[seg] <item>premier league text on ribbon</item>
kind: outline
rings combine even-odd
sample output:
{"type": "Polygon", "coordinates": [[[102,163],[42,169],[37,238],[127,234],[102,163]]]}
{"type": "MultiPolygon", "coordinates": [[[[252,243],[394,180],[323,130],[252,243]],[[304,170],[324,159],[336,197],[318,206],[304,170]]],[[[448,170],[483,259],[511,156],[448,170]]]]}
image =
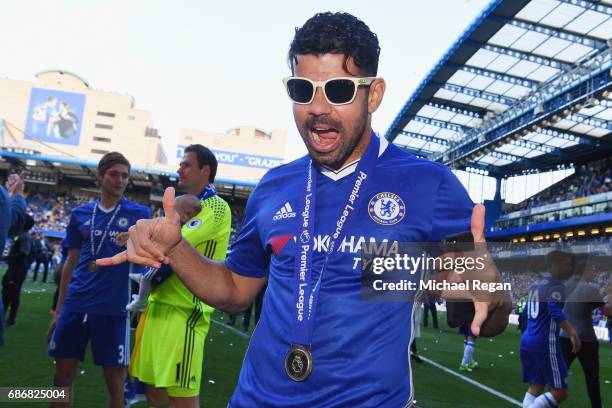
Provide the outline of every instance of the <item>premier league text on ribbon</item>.
{"type": "Polygon", "coordinates": [[[332,235],[327,249],[322,267],[318,268],[318,274],[313,274],[312,260],[314,249],[315,230],[314,225],[316,206],[317,171],[311,159],[308,164],[306,176],[306,185],[304,197],[304,205],[300,209],[302,220],[299,236],[299,242],[296,246],[296,254],[294,268],[295,287],[294,292],[295,306],[291,345],[285,357],[285,367],[288,376],[295,381],[302,381],[307,378],[312,370],[313,364],[311,348],[317,346],[312,344],[312,333],[314,324],[320,284],[330,257],[335,253],[336,244],[343,241],[345,231],[351,223],[354,214],[358,212],[363,199],[359,197],[359,191],[365,187],[368,175],[374,170],[379,150],[379,140],[377,135],[373,134],[367,148],[359,162],[352,178],[352,183],[347,190],[342,189],[338,193],[346,197],[346,203],[340,207],[335,230],[332,235]],[[304,316],[304,300],[308,298],[308,314],[304,316]]]}

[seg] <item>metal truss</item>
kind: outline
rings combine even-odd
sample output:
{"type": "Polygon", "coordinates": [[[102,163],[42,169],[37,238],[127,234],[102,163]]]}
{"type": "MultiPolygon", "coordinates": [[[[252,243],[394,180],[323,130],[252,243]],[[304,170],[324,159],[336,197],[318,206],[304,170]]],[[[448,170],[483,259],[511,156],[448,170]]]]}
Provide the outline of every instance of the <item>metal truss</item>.
{"type": "MultiPolygon", "coordinates": [[[[513,19],[504,21],[508,24],[527,30],[536,32],[577,44],[587,46],[593,48],[602,49],[606,47],[606,42],[596,38],[570,32],[563,29],[526,21],[515,18],[513,19]]],[[[505,19],[494,17],[497,20],[502,21],[505,19]]]]}
{"type": "Polygon", "coordinates": [[[573,113],[568,119],[575,122],[585,124],[597,128],[605,129],[611,132],[612,128],[612,122],[599,119],[578,114],[579,113],[573,113]]]}
{"type": "Polygon", "coordinates": [[[449,145],[449,141],[445,139],[433,137],[434,136],[428,136],[411,132],[403,131],[403,130],[398,133],[401,135],[412,137],[412,138],[434,143],[439,144],[444,146],[448,146],[449,145]]]}
{"type": "Polygon", "coordinates": [[[501,46],[489,44],[478,44],[474,42],[468,42],[469,44],[481,49],[483,49],[503,55],[510,56],[518,59],[535,63],[557,69],[562,70],[569,69],[571,66],[565,62],[546,57],[523,52],[501,46]]]}
{"type": "Polygon", "coordinates": [[[481,119],[482,115],[472,111],[461,108],[458,108],[441,103],[432,102],[425,105],[426,106],[452,113],[465,115],[477,119],[481,119]]]}
{"type": "Polygon", "coordinates": [[[457,124],[453,124],[448,122],[429,118],[421,116],[414,116],[412,120],[422,123],[435,126],[440,128],[445,129],[459,133],[463,134],[463,133],[467,132],[470,128],[462,126],[457,124]]]}
{"type": "Polygon", "coordinates": [[[607,15],[612,17],[612,7],[610,7],[600,3],[600,1],[572,0],[557,0],[562,3],[571,4],[576,6],[580,6],[586,9],[596,11],[607,15]]]}
{"type": "Polygon", "coordinates": [[[470,96],[475,97],[510,106],[516,102],[515,99],[500,95],[477,90],[470,88],[444,83],[446,84],[441,85],[441,88],[451,91],[463,94],[470,96]]]}
{"type": "Polygon", "coordinates": [[[612,46],[593,56],[588,60],[569,70],[561,73],[529,94],[503,112],[494,116],[488,120],[483,121],[482,125],[468,132],[464,140],[451,147],[447,152],[436,154],[431,158],[435,160],[452,161],[467,156],[474,150],[506,137],[512,133],[528,126],[535,126],[546,117],[586,99],[596,93],[610,88],[612,77],[610,70],[612,63],[612,46]]]}
{"type": "Polygon", "coordinates": [[[505,82],[529,88],[534,88],[540,84],[539,82],[524,78],[508,74],[504,74],[480,68],[464,65],[466,66],[455,66],[467,72],[505,82]]]}

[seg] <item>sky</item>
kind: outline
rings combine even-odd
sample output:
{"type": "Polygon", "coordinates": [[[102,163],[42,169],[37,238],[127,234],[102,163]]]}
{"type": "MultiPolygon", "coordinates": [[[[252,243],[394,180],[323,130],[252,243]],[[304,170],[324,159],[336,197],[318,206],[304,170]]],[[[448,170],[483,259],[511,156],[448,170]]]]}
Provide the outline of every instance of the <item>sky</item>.
{"type": "Polygon", "coordinates": [[[285,57],[295,29],[318,11],[346,11],[362,19],[378,36],[382,48],[378,75],[386,79],[387,89],[382,105],[373,117],[374,130],[384,133],[414,90],[457,38],[488,4],[488,0],[312,1],[293,2],[272,0],[256,2],[244,0],[224,1],[117,1],[3,0],[1,9],[0,40],[3,52],[0,77],[33,81],[35,73],[49,69],[67,70],[84,78],[92,88],[133,95],[137,108],[149,111],[162,136],[168,157],[173,161],[178,131],[182,128],[221,132],[240,125],[254,126],[265,131],[282,130],[287,132],[287,161],[306,153],[295,126],[290,103],[282,84],[282,78],[290,74],[285,57]]]}

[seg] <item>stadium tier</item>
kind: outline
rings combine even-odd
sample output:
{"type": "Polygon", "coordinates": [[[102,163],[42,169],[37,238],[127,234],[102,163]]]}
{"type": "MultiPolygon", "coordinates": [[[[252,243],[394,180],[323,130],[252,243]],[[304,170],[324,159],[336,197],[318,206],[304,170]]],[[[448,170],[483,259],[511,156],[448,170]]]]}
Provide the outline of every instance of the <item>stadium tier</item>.
{"type": "Polygon", "coordinates": [[[606,2],[525,0],[501,1],[492,2],[465,32],[454,43],[409,98],[386,132],[387,139],[413,153],[451,166],[469,190],[480,188],[472,197],[477,201],[484,201],[487,209],[487,237],[497,240],[520,239],[528,241],[561,237],[609,235],[612,231],[612,204],[610,192],[610,157],[612,153],[612,48],[609,39],[612,35],[611,8],[606,2]],[[561,168],[576,168],[576,174],[549,187],[544,182],[539,191],[529,184],[540,184],[536,176],[556,172],[561,168]],[[530,192],[517,201],[512,199],[509,186],[522,175],[523,189],[530,192]],[[481,184],[491,184],[496,187],[485,192],[481,184]]]}
{"type": "MultiPolygon", "coordinates": [[[[609,160],[605,159],[581,166],[575,174],[564,179],[539,193],[516,205],[508,207],[490,230],[490,236],[494,238],[496,233],[508,235],[526,232],[529,225],[531,232],[557,230],[572,226],[580,226],[577,236],[594,236],[607,233],[606,229],[612,210],[612,183],[609,160]],[[586,227],[588,234],[584,232],[586,227]]],[[[555,231],[552,235],[560,236],[559,231],[555,231]]]]}

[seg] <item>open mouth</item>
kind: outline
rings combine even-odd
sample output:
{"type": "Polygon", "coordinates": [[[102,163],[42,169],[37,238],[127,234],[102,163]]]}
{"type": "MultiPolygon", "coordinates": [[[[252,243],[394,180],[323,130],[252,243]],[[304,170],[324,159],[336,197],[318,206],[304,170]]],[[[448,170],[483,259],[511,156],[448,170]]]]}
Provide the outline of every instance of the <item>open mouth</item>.
{"type": "Polygon", "coordinates": [[[313,148],[317,151],[323,153],[329,152],[335,149],[339,143],[340,139],[340,133],[338,129],[325,125],[315,125],[309,129],[309,134],[313,148]]]}

